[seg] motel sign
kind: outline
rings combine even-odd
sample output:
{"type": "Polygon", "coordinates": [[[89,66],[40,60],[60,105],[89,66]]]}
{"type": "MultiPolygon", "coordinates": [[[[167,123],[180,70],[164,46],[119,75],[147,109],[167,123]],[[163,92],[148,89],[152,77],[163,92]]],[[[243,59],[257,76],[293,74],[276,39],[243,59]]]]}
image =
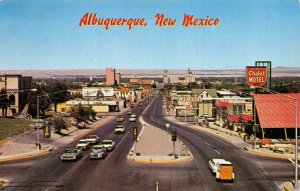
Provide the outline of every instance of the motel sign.
{"type": "Polygon", "coordinates": [[[264,86],[267,81],[267,67],[263,66],[247,66],[246,69],[246,77],[248,85],[251,86],[256,87],[260,87],[264,86]]]}

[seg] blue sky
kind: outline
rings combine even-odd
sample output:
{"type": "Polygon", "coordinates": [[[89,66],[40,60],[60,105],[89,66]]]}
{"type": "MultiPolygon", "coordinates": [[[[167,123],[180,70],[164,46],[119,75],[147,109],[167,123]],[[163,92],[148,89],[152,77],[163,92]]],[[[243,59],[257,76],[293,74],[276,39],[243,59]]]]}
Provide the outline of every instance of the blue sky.
{"type": "Polygon", "coordinates": [[[256,60],[270,60],[274,66],[300,67],[300,4],[298,0],[121,0],[0,0],[0,70],[49,69],[103,69],[107,67],[114,67],[118,69],[185,69],[189,68],[197,70],[206,69],[242,69],[249,65],[254,65],[256,60]],[[133,28],[130,32],[126,27],[112,28],[107,31],[102,27],[79,27],[79,21],[85,13],[96,13],[101,18],[143,18],[147,20],[148,26],[143,28],[133,28]],[[219,27],[196,27],[184,28],[181,24],[185,13],[200,18],[211,17],[220,19],[219,27]],[[169,18],[177,19],[177,26],[160,28],[154,25],[157,12],[163,14],[169,18]]]}

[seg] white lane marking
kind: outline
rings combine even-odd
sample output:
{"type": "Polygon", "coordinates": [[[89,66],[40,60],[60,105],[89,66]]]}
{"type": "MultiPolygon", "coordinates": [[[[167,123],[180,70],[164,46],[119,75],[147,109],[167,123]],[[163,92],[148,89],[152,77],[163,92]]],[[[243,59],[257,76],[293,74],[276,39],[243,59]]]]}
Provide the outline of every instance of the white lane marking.
{"type": "MultiPolygon", "coordinates": [[[[293,165],[294,167],[295,165],[295,161],[291,160],[293,159],[288,159],[293,165]]],[[[298,168],[300,168],[300,165],[298,163],[298,168]]]]}
{"type": "Polygon", "coordinates": [[[105,157],[105,160],[109,158],[112,154],[113,151],[119,147],[119,146],[127,136],[129,134],[128,130],[125,135],[118,144],[119,145],[115,145],[117,146],[109,153],[107,157],[105,157]]]}
{"type": "Polygon", "coordinates": [[[214,150],[217,154],[221,155],[221,153],[215,149],[214,150]]]}
{"type": "Polygon", "coordinates": [[[206,142],[204,143],[209,146],[210,146],[210,144],[206,142]]]}

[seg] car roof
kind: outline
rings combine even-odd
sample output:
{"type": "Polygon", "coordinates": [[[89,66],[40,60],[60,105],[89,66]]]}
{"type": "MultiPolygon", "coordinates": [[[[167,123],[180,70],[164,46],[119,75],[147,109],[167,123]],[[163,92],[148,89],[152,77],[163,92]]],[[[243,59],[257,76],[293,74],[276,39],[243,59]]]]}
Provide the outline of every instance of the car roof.
{"type": "Polygon", "coordinates": [[[95,148],[99,147],[103,148],[103,146],[101,145],[94,145],[93,148],[95,148]]]}
{"type": "Polygon", "coordinates": [[[114,142],[111,140],[104,140],[101,142],[114,142]]]}
{"type": "Polygon", "coordinates": [[[215,163],[224,164],[233,164],[229,161],[224,160],[226,159],[214,158],[212,158],[214,159],[210,159],[215,163]]]}

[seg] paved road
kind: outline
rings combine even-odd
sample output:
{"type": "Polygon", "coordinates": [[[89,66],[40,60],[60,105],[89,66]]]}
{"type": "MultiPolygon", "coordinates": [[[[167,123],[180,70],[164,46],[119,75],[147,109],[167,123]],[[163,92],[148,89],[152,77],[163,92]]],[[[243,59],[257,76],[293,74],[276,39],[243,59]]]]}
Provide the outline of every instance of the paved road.
{"type": "MultiPolygon", "coordinates": [[[[283,180],[293,179],[293,166],[287,160],[271,159],[249,154],[222,140],[220,140],[208,134],[203,133],[177,125],[171,122],[171,125],[176,126],[180,138],[189,148],[193,154],[194,160],[184,163],[162,164],[155,164],[135,163],[127,160],[126,157],[133,143],[132,138],[132,127],[140,124],[126,122],[126,134],[114,135],[113,132],[115,122],[113,121],[94,131],[103,139],[110,138],[116,140],[117,146],[104,160],[89,160],[88,155],[89,151],[85,151],[83,158],[76,162],[61,162],[59,158],[64,148],[59,148],[51,153],[40,157],[19,161],[0,164],[0,177],[12,180],[6,190],[106,190],[110,191],[129,190],[155,190],[156,182],[159,182],[159,190],[188,190],[274,190],[278,189],[273,182],[275,180],[283,180]],[[207,167],[207,160],[212,157],[223,157],[232,161],[234,165],[236,174],[236,181],[234,184],[226,183],[217,183],[207,167]]],[[[144,119],[149,123],[164,128],[166,122],[162,115],[162,100],[159,96],[154,101],[151,107],[145,114],[144,119]]],[[[138,106],[134,109],[139,114],[143,111],[144,107],[138,106]]],[[[75,146],[75,141],[65,147],[70,147],[75,146]]]]}

